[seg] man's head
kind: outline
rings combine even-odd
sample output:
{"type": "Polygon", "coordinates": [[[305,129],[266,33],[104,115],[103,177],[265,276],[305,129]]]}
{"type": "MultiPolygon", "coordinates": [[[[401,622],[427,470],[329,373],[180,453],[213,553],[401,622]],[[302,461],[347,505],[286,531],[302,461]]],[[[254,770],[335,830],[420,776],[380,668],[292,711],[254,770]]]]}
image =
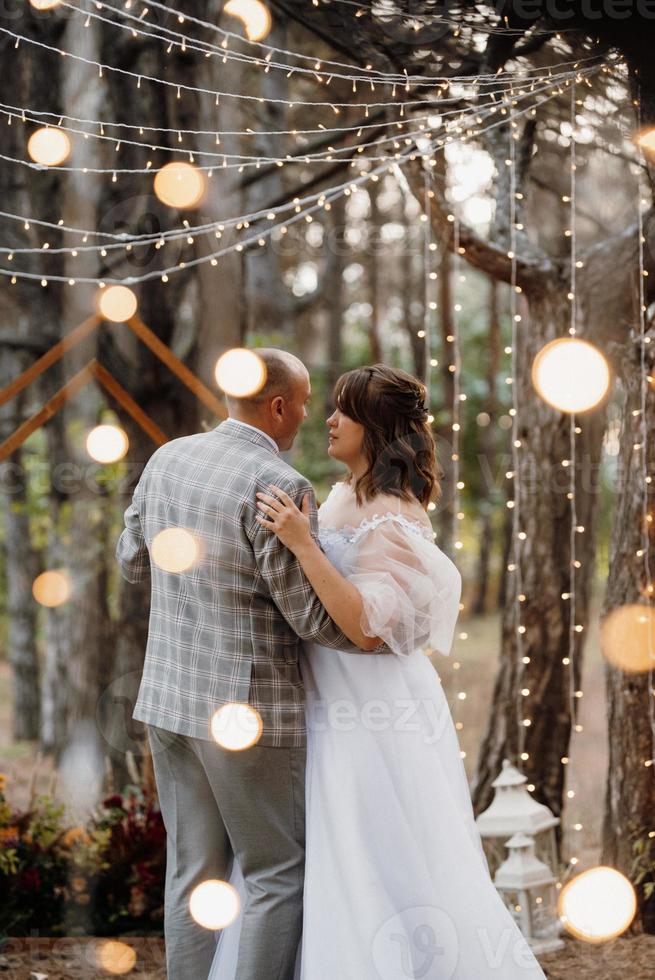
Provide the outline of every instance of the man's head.
{"type": "Polygon", "coordinates": [[[266,369],[266,379],[262,388],[254,395],[242,398],[226,395],[229,416],[260,428],[274,439],[282,451],[291,448],[301,423],[307,416],[306,407],[311,394],[310,374],[300,360],[288,352],[275,348],[256,348],[255,352],[263,362],[266,369]]]}

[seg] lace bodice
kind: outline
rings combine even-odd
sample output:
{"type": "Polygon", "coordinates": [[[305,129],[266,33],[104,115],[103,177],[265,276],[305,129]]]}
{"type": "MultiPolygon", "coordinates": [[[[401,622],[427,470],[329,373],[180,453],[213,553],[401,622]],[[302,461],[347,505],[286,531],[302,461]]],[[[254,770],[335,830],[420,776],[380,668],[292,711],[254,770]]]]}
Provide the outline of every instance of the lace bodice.
{"type": "Polygon", "coordinates": [[[390,647],[400,654],[408,654],[425,644],[448,656],[459,609],[461,578],[456,566],[435,544],[433,531],[421,518],[390,510],[367,513],[359,523],[346,523],[361,510],[354,506],[351,491],[342,484],[336,484],[318,513],[320,544],[332,564],[360,590],[364,606],[362,628],[366,635],[383,637],[390,647]]]}

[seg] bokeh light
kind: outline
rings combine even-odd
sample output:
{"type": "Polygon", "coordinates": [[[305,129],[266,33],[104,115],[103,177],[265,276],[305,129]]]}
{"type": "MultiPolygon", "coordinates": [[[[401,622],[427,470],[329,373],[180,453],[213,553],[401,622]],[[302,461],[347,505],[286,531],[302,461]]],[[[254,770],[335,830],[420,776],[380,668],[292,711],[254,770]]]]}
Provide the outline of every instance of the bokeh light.
{"type": "Polygon", "coordinates": [[[30,4],[38,11],[43,11],[55,8],[61,4],[62,0],[30,0],[30,4]]]}
{"type": "Polygon", "coordinates": [[[254,41],[260,41],[268,35],[271,29],[272,21],[270,13],[266,5],[259,0],[227,0],[223,8],[226,13],[237,18],[242,22],[249,40],[254,41]]]}
{"type": "Polygon", "coordinates": [[[543,400],[560,411],[571,413],[584,412],[599,404],[609,389],[610,373],[608,364],[602,353],[592,343],[572,337],[554,340],[545,346],[535,357],[532,367],[532,381],[537,392],[543,400]]]}
{"type": "Polygon", "coordinates": [[[194,888],[190,897],[190,913],[193,919],[204,928],[211,930],[223,929],[232,923],[238,916],[240,909],[240,899],[237,891],[230,883],[216,879],[210,879],[203,882],[194,888]]]}
{"type": "Polygon", "coordinates": [[[625,876],[612,867],[600,866],[582,873],[567,883],[560,893],[558,900],[558,914],[567,931],[577,938],[593,943],[603,942],[623,934],[633,920],[636,910],[636,898],[633,886],[625,876]]]}
{"type": "Polygon", "coordinates": [[[71,150],[71,145],[69,137],[64,131],[54,127],[43,127],[38,129],[30,136],[27,146],[27,152],[34,162],[47,166],[56,166],[61,164],[69,157],[71,150]]]}
{"type": "Polygon", "coordinates": [[[72,590],[71,578],[65,569],[44,571],[34,580],[32,588],[33,595],[36,601],[45,607],[52,608],[62,605],[70,598],[72,590]]]}
{"type": "Polygon", "coordinates": [[[154,563],[162,570],[173,573],[180,573],[186,571],[192,567],[198,559],[200,551],[198,540],[186,529],[179,527],[170,527],[160,532],[154,537],[151,547],[151,556],[154,563]]]}
{"type": "Polygon", "coordinates": [[[96,950],[96,958],[99,968],[116,975],[123,975],[131,972],[136,963],[137,957],[135,949],[125,943],[118,940],[107,940],[100,943],[96,950]]]}
{"type": "Polygon", "coordinates": [[[224,705],[215,712],[211,721],[211,733],[216,742],[222,747],[232,751],[241,751],[249,748],[258,742],[262,734],[263,724],[260,714],[254,707],[245,703],[234,702],[224,705]]]}
{"type": "Polygon", "coordinates": [[[90,457],[97,462],[104,464],[108,464],[116,462],[125,456],[129,448],[129,440],[125,431],[117,425],[103,424],[95,427],[88,434],[86,441],[86,448],[90,457]]]}
{"type": "Polygon", "coordinates": [[[613,609],[604,619],[601,625],[600,637],[601,649],[606,660],[614,666],[628,673],[640,673],[648,671],[651,667],[655,669],[655,611],[646,604],[627,604],[613,609]]]}
{"type": "Polygon", "coordinates": [[[655,153],[655,128],[650,128],[642,130],[637,136],[636,139],[637,144],[645,150],[652,153],[655,153]]]}
{"type": "Polygon", "coordinates": [[[172,207],[183,209],[196,207],[201,201],[205,193],[206,185],[203,172],[193,165],[185,162],[173,162],[166,165],[155,175],[154,186],[154,192],[161,202],[172,207]]]}
{"type": "Polygon", "coordinates": [[[238,398],[256,395],[266,383],[267,371],[264,361],[253,351],[246,348],[232,348],[224,353],[218,360],[215,367],[215,377],[218,385],[226,395],[238,398]]]}
{"type": "Polygon", "coordinates": [[[96,296],[97,310],[104,319],[114,322],[124,322],[130,319],[137,311],[138,303],[135,293],[127,287],[119,285],[113,285],[99,290],[96,296]]]}

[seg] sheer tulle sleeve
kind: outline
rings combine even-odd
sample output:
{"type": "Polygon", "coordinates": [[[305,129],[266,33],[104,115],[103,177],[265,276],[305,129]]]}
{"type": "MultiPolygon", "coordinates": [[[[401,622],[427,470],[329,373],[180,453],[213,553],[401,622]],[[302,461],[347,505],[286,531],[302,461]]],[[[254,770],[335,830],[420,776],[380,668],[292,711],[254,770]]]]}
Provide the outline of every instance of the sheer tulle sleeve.
{"type": "Polygon", "coordinates": [[[419,649],[428,647],[446,657],[450,654],[461,594],[461,576],[452,561],[414,525],[398,514],[369,522],[369,526],[362,528],[352,541],[344,568],[346,576],[359,590],[363,598],[362,629],[367,636],[380,636],[397,655],[408,655],[419,649]]]}

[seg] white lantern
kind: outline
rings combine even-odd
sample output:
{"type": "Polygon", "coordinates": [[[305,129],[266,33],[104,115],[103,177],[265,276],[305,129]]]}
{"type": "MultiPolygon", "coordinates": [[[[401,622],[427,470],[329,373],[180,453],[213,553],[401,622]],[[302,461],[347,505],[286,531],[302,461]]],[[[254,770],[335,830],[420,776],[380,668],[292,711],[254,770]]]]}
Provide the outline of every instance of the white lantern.
{"type": "Polygon", "coordinates": [[[535,856],[535,839],[527,834],[515,833],[507,843],[508,856],[496,873],[494,883],[521,932],[536,955],[561,949],[565,945],[560,937],[562,925],[557,913],[557,896],[554,877],[548,866],[535,856]]]}
{"type": "Polygon", "coordinates": [[[489,807],[477,817],[476,824],[482,838],[491,874],[496,870],[505,858],[505,841],[516,833],[530,834],[535,839],[537,857],[554,870],[559,866],[555,827],[561,822],[547,806],[536,801],[526,788],[527,777],[511,764],[508,759],[504,759],[500,773],[492,784],[495,791],[494,797],[489,807]]]}

